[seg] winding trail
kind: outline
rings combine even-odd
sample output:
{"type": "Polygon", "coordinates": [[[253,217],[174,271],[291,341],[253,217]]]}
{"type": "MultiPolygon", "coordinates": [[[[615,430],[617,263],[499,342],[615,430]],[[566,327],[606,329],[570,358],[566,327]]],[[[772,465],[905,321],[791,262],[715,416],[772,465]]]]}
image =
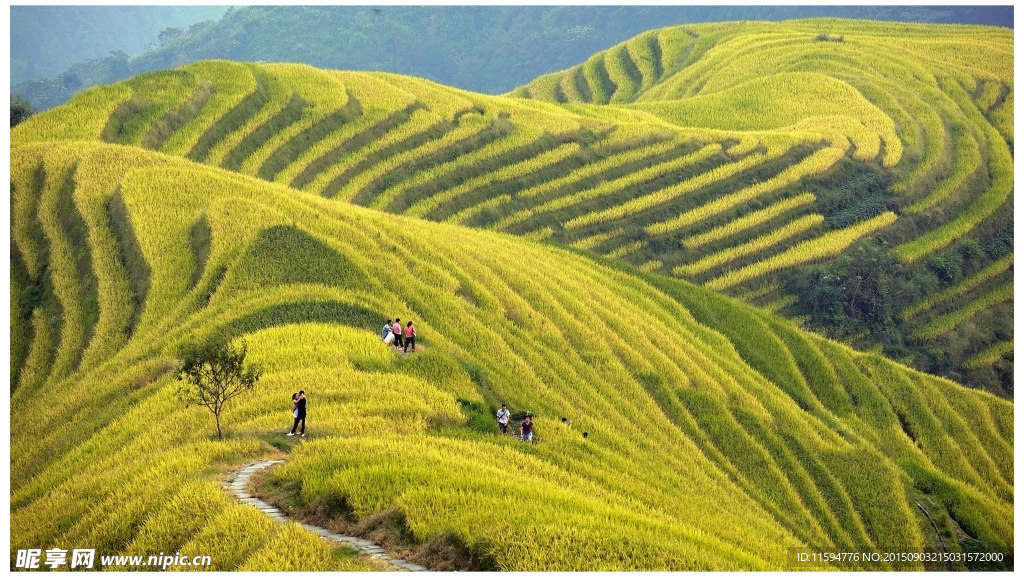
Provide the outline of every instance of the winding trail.
{"type": "MultiPolygon", "coordinates": [[[[356,537],[339,534],[317,526],[301,523],[302,527],[317,534],[326,539],[349,547],[389,564],[398,570],[407,571],[429,571],[425,567],[400,559],[394,558],[387,554],[383,548],[370,541],[356,537]]],[[[247,487],[253,473],[270,467],[285,461],[282,460],[264,460],[250,463],[237,470],[228,487],[239,501],[254,506],[274,520],[282,523],[290,520],[278,509],[247,492],[247,487]]]]}

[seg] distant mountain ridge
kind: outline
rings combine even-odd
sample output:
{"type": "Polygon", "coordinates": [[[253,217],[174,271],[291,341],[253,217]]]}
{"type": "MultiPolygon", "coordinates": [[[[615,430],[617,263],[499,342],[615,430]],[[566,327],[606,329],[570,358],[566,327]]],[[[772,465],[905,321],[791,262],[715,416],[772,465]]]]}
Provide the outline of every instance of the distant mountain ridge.
{"type": "Polygon", "coordinates": [[[11,57],[11,86],[45,77],[56,77],[84,59],[106,58],[112,53],[122,53],[129,57],[137,56],[157,45],[159,33],[163,30],[177,28],[186,29],[191,25],[205,20],[218,19],[228,10],[226,6],[15,6],[10,7],[11,57]]]}
{"type": "MultiPolygon", "coordinates": [[[[569,66],[644,31],[674,24],[730,20],[775,20],[824,16],[929,22],[954,22],[1012,26],[1012,7],[884,7],[747,6],[525,7],[481,6],[457,7],[353,7],[331,6],[304,7],[256,6],[232,8],[219,20],[183,27],[180,35],[166,37],[164,45],[135,57],[124,53],[80,62],[58,75],[13,86],[12,93],[25,95],[37,109],[47,109],[65,101],[74,93],[89,86],[112,82],[146,71],[168,68],[203,59],[220,58],[241,61],[298,62],[324,68],[385,71],[414,75],[474,91],[494,94],[506,92],[536,77],[569,66]]],[[[12,60],[18,61],[28,42],[12,43],[12,60]]]]}

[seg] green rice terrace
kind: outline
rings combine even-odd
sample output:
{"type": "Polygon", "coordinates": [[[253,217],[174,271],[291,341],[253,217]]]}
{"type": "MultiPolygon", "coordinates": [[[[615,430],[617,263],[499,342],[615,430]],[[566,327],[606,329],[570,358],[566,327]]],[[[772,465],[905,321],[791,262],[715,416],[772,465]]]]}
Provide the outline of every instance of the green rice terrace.
{"type": "MultiPolygon", "coordinates": [[[[1012,255],[1012,30],[974,26],[804,20],[697,25],[652,31],[501,97],[477,94],[395,74],[320,70],[302,65],[206,61],[94,88],[11,129],[11,549],[96,547],[98,554],[209,554],[218,570],[387,570],[371,558],[332,549],[312,531],[270,520],[221,488],[231,471],[259,459],[281,458],[256,487],[297,518],[390,528],[410,560],[437,569],[444,549],[472,568],[511,570],[790,570],[793,549],[1011,552],[1013,548],[1012,255]],[[175,398],[179,346],[214,333],[247,341],[250,358],[267,369],[255,390],[225,407],[225,440],[217,441],[210,415],[175,398]],[[396,316],[416,321],[418,352],[399,356],[380,340],[381,323],[396,316]],[[499,435],[493,414],[501,403],[536,418],[537,443],[499,435]],[[290,422],[288,395],[302,388],[310,395],[310,435],[298,442],[284,435],[290,422]]],[[[965,569],[912,562],[843,565],[843,569],[965,569]]]]}

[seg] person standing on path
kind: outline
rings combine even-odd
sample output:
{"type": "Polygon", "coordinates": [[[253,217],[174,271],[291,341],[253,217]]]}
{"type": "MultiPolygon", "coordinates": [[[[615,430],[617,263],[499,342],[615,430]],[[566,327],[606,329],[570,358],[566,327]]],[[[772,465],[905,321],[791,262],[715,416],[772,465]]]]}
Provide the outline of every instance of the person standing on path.
{"type": "Polygon", "coordinates": [[[507,408],[505,404],[502,404],[500,408],[496,413],[497,421],[501,430],[503,436],[508,434],[508,424],[510,416],[510,412],[507,408]]]}
{"type": "Polygon", "coordinates": [[[392,330],[394,337],[394,343],[397,349],[403,347],[402,330],[399,318],[396,318],[392,326],[392,330]]]}
{"type": "Polygon", "coordinates": [[[296,403],[295,416],[292,429],[288,436],[295,436],[300,420],[302,424],[301,433],[302,438],[306,436],[305,430],[306,426],[306,398],[303,390],[298,392],[298,399],[296,403]]]}
{"type": "Polygon", "coordinates": [[[415,336],[416,336],[412,321],[408,321],[408,322],[404,330],[404,343],[403,352],[407,352],[411,343],[413,352],[415,352],[415,336]]]}
{"type": "Polygon", "coordinates": [[[532,443],[533,435],[533,425],[531,416],[527,415],[521,423],[520,427],[521,429],[521,441],[528,442],[532,443]]]}
{"type": "Polygon", "coordinates": [[[387,318],[381,330],[381,337],[385,343],[390,344],[393,342],[394,336],[393,338],[392,325],[391,320],[387,318]]]}

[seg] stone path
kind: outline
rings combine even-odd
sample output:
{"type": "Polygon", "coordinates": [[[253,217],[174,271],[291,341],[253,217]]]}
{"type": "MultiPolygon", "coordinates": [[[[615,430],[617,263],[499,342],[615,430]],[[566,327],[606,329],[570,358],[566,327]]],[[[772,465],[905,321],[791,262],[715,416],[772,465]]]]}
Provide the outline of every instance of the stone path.
{"type": "MultiPolygon", "coordinates": [[[[384,549],[373,542],[355,537],[339,534],[317,526],[301,523],[302,527],[317,534],[330,541],[344,545],[366,554],[372,558],[384,561],[399,570],[408,571],[429,571],[425,567],[400,559],[394,558],[387,554],[384,549]]],[[[274,520],[280,522],[285,522],[289,519],[277,508],[261,500],[247,492],[247,487],[253,473],[283,462],[282,460],[269,460],[250,463],[237,470],[235,476],[228,486],[232,493],[242,502],[254,506],[274,520]]]]}

